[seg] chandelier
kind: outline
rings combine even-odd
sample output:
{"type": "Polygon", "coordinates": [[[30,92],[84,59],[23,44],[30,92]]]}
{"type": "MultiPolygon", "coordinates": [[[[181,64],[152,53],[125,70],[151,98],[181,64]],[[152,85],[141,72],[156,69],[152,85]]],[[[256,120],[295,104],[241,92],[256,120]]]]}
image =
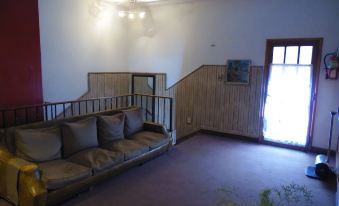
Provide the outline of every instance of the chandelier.
{"type": "Polygon", "coordinates": [[[120,18],[124,18],[126,17],[132,20],[136,18],[142,19],[145,18],[146,14],[147,13],[143,10],[137,9],[136,4],[137,6],[137,1],[135,0],[129,0],[128,5],[126,9],[122,9],[118,11],[118,15],[120,18]]]}

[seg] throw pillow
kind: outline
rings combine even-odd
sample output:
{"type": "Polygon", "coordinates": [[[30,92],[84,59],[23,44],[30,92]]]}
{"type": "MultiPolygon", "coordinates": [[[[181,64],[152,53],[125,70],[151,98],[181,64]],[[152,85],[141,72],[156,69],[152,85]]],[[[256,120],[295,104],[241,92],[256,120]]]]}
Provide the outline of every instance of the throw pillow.
{"type": "Polygon", "coordinates": [[[63,143],[63,153],[64,157],[68,157],[73,154],[79,151],[89,148],[96,147],[98,146],[97,133],[96,117],[90,117],[76,122],[72,122],[64,123],[61,127],[63,143]]]}
{"type": "Polygon", "coordinates": [[[126,136],[127,137],[132,135],[142,130],[143,128],[143,124],[144,122],[142,116],[142,109],[140,108],[132,108],[134,109],[124,110],[123,111],[124,115],[125,113],[125,123],[124,132],[126,136]]]}
{"type": "Polygon", "coordinates": [[[59,128],[52,127],[50,128],[28,129],[19,129],[15,130],[14,135],[15,135],[16,153],[17,156],[28,161],[37,162],[41,162],[53,160],[61,158],[61,148],[62,144],[60,132],[59,128]]]}
{"type": "Polygon", "coordinates": [[[114,115],[108,116],[99,116],[98,119],[98,137],[99,143],[102,147],[103,146],[115,140],[123,139],[124,137],[124,122],[125,116],[123,113],[119,113],[114,115]]]}

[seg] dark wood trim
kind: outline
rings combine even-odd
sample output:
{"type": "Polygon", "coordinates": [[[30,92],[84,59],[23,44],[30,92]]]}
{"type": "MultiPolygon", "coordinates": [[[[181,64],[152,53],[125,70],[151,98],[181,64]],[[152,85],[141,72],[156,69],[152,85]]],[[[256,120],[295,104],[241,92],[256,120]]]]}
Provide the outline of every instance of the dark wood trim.
{"type": "Polygon", "coordinates": [[[294,145],[285,144],[271,141],[263,140],[260,142],[265,145],[268,145],[278,147],[290,149],[295,150],[302,151],[306,151],[304,152],[308,151],[304,148],[306,147],[294,145]]]}
{"type": "MultiPolygon", "coordinates": [[[[266,44],[265,60],[264,71],[264,75],[262,93],[263,95],[261,101],[261,105],[262,105],[260,113],[260,126],[262,131],[264,117],[265,101],[267,93],[267,87],[269,75],[269,65],[271,64],[273,56],[273,47],[278,46],[313,46],[313,50],[312,63],[314,66],[312,73],[312,81],[313,83],[311,91],[310,117],[308,132],[308,136],[307,141],[305,147],[307,150],[311,150],[313,140],[314,122],[315,115],[316,111],[318,85],[320,73],[321,55],[323,40],[323,38],[292,38],[288,39],[267,39],[266,44]]],[[[264,142],[263,133],[260,137],[260,142],[264,142]]]]}
{"type": "MultiPolygon", "coordinates": [[[[215,66],[219,67],[223,66],[222,70],[223,69],[226,69],[227,65],[226,64],[224,65],[202,65],[193,71],[189,73],[185,76],[172,85],[170,87],[166,88],[166,91],[174,87],[182,81],[189,77],[191,75],[203,68],[207,66],[215,66]]],[[[260,67],[262,66],[254,65],[249,66],[251,67],[251,69],[256,67],[260,67]]]]}
{"type": "MultiPolygon", "coordinates": [[[[153,79],[152,84],[153,88],[152,89],[152,95],[155,95],[156,91],[156,74],[144,73],[132,73],[132,84],[131,86],[132,94],[135,94],[135,83],[134,78],[137,77],[149,77],[153,79]]],[[[152,97],[152,120],[154,123],[155,119],[155,99],[156,98],[152,97]]],[[[134,98],[132,98],[132,103],[134,103],[134,98]]],[[[146,112],[146,116],[147,116],[147,112],[146,112]]],[[[149,108],[145,109],[147,110],[149,108]]]]}
{"type": "Polygon", "coordinates": [[[132,76],[132,94],[136,93],[135,92],[134,90],[135,88],[134,77],[149,77],[153,78],[153,84],[152,95],[155,95],[156,87],[155,89],[156,85],[156,75],[152,74],[142,73],[133,73],[132,76]]]}
{"type": "Polygon", "coordinates": [[[316,49],[317,55],[312,59],[312,63],[315,62],[315,68],[313,78],[314,83],[312,86],[312,99],[310,107],[311,113],[310,111],[311,117],[310,115],[309,132],[309,136],[307,144],[308,150],[311,150],[313,142],[314,125],[315,121],[316,108],[317,104],[318,88],[320,74],[321,60],[322,54],[323,38],[319,38],[317,42],[317,46],[313,47],[316,49]]]}
{"type": "Polygon", "coordinates": [[[198,131],[195,131],[182,137],[178,138],[177,137],[176,144],[176,145],[180,144],[189,139],[193,137],[198,133],[200,132],[200,130],[196,130],[198,131]]]}
{"type": "Polygon", "coordinates": [[[215,135],[226,137],[228,138],[240,140],[249,142],[258,143],[259,143],[259,140],[260,139],[251,137],[239,135],[227,133],[216,131],[209,130],[205,129],[200,129],[199,132],[202,133],[206,134],[215,135]]]}
{"type": "MultiPolygon", "coordinates": [[[[307,151],[311,151],[309,152],[317,154],[322,154],[326,155],[327,153],[327,149],[317,147],[313,147],[313,146],[307,151]]],[[[335,156],[336,152],[335,150],[331,150],[331,156],[335,156]]]]}
{"type": "Polygon", "coordinates": [[[155,73],[139,72],[88,72],[88,75],[95,74],[133,74],[148,75],[166,75],[166,73],[155,73]]]}
{"type": "MultiPolygon", "coordinates": [[[[289,145],[275,142],[267,141],[259,141],[259,138],[255,138],[241,135],[238,135],[227,133],[216,131],[209,130],[205,129],[201,129],[188,135],[188,137],[186,135],[184,138],[189,138],[193,137],[195,134],[200,133],[208,134],[212,135],[216,135],[228,138],[244,141],[262,144],[277,147],[289,149],[306,152],[310,152],[316,154],[325,154],[326,156],[327,150],[327,149],[316,147],[311,147],[311,149],[310,150],[306,148],[299,146],[289,145]]],[[[331,156],[335,155],[335,151],[331,149],[331,156]]],[[[186,140],[181,140],[183,141],[187,140],[185,139],[186,140]]]]}

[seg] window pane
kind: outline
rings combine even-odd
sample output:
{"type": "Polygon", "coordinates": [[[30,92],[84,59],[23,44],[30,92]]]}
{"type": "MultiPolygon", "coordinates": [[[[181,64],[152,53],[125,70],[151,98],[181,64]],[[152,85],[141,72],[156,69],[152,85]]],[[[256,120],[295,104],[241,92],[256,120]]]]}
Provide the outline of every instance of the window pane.
{"type": "Polygon", "coordinates": [[[297,63],[298,57],[298,46],[288,46],[286,49],[286,55],[285,64],[297,64],[298,62],[297,63]]]}
{"type": "Polygon", "coordinates": [[[312,58],[313,46],[301,46],[300,49],[299,65],[300,64],[311,64],[312,62],[312,58]]]}
{"type": "Polygon", "coordinates": [[[282,64],[284,63],[284,59],[285,47],[274,47],[273,50],[273,58],[272,63],[275,64],[282,64]]]}

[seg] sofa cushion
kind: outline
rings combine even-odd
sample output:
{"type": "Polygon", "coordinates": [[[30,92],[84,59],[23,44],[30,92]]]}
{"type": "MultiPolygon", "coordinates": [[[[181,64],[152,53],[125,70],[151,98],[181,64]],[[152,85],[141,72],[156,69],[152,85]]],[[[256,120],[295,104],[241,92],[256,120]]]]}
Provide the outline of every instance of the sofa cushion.
{"type": "Polygon", "coordinates": [[[98,119],[98,140],[100,145],[102,146],[114,140],[123,139],[124,137],[124,122],[125,116],[123,113],[119,113],[114,115],[108,116],[99,116],[98,119]]]}
{"type": "Polygon", "coordinates": [[[124,155],[124,159],[127,160],[132,159],[136,157],[149,151],[149,149],[148,145],[144,145],[134,141],[125,139],[121,139],[123,140],[116,140],[107,145],[105,145],[105,148],[111,151],[113,151],[122,152],[124,155]]]}
{"type": "Polygon", "coordinates": [[[15,134],[16,154],[19,157],[28,161],[39,162],[48,161],[61,158],[61,147],[62,145],[60,132],[59,128],[53,127],[48,128],[32,129],[19,129],[15,130],[15,134]]]}
{"type": "Polygon", "coordinates": [[[128,110],[123,110],[123,112],[125,115],[125,123],[124,132],[126,137],[131,135],[142,130],[143,128],[143,127],[142,108],[133,108],[128,110]]]}
{"type": "Polygon", "coordinates": [[[141,131],[143,132],[139,132],[131,136],[130,137],[131,140],[142,144],[147,145],[151,148],[149,149],[152,150],[159,147],[169,143],[169,138],[166,138],[164,134],[154,132],[150,131],[141,131]]]}
{"type": "Polygon", "coordinates": [[[53,160],[55,161],[51,161],[38,164],[39,169],[41,170],[42,178],[43,183],[44,183],[49,190],[58,189],[84,179],[92,175],[92,169],[64,160],[53,160]]]}
{"type": "Polygon", "coordinates": [[[76,122],[72,122],[64,123],[61,128],[62,133],[63,145],[63,151],[64,157],[68,157],[73,154],[82,150],[98,146],[97,133],[96,117],[90,117],[76,122]]]}
{"type": "Polygon", "coordinates": [[[110,151],[104,149],[98,148],[93,148],[85,150],[84,150],[73,155],[66,160],[94,169],[93,170],[93,172],[96,173],[103,171],[116,165],[124,161],[124,157],[123,153],[110,151]]]}

